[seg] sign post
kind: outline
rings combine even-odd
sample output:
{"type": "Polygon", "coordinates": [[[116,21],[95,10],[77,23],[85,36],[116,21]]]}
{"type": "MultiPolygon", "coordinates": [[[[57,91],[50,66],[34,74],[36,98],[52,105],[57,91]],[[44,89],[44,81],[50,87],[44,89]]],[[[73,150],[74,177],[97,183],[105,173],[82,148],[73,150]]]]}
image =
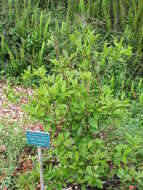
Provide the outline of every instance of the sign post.
{"type": "Polygon", "coordinates": [[[27,143],[31,145],[34,145],[38,147],[38,157],[40,169],[40,178],[41,190],[44,190],[44,182],[43,173],[42,158],[42,152],[41,147],[49,148],[50,146],[50,137],[49,133],[41,132],[37,131],[27,130],[26,133],[27,143]]]}
{"type": "Polygon", "coordinates": [[[44,190],[44,183],[43,172],[42,159],[42,152],[41,147],[38,146],[38,155],[40,170],[40,178],[41,190],[44,190]]]}

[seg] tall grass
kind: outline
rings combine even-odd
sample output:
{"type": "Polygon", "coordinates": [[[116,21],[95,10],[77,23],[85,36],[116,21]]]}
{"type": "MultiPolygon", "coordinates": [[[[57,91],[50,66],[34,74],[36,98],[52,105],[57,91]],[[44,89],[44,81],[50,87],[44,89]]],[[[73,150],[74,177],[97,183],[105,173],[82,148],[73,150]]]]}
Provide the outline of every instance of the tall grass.
{"type": "Polygon", "coordinates": [[[50,34],[49,26],[51,22],[51,18],[50,14],[47,10],[43,10],[39,7],[39,3],[34,3],[30,0],[21,0],[23,1],[15,0],[16,1],[9,0],[6,4],[6,0],[2,0],[0,3],[0,10],[1,14],[0,21],[2,24],[2,31],[0,34],[0,70],[5,70],[5,72],[14,75],[19,75],[25,69],[30,65],[36,67],[40,66],[43,64],[49,64],[44,62],[44,56],[47,56],[45,49],[46,44],[50,37],[49,32],[50,34]]]}
{"type": "MultiPolygon", "coordinates": [[[[134,50],[137,54],[138,59],[136,60],[138,69],[143,72],[142,64],[140,63],[143,58],[142,54],[143,50],[143,4],[142,0],[58,0],[14,0],[0,0],[0,58],[1,60],[0,65],[1,69],[7,69],[8,72],[15,73],[21,72],[25,68],[29,65],[36,65],[47,64],[45,62],[48,51],[47,44],[51,34],[51,17],[49,11],[55,12],[54,11],[58,13],[57,8],[59,2],[64,7],[66,18],[67,26],[70,26],[79,15],[84,15],[88,18],[89,17],[95,18],[96,20],[103,21],[105,25],[105,30],[107,34],[113,32],[117,35],[123,33],[127,43],[130,43],[134,48],[134,50]],[[13,65],[10,68],[9,65],[13,65]]],[[[56,22],[61,22],[59,17],[55,23],[55,19],[53,16],[54,23],[56,26],[56,22]]]]}

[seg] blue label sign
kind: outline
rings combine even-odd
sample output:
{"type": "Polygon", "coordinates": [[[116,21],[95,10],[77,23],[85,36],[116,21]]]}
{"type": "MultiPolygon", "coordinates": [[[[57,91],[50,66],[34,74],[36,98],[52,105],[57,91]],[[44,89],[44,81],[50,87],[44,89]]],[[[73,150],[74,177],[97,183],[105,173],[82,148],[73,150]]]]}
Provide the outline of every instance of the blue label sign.
{"type": "Polygon", "coordinates": [[[37,146],[49,148],[50,146],[50,134],[48,133],[36,131],[27,130],[26,133],[27,143],[31,145],[35,145],[37,146]]]}

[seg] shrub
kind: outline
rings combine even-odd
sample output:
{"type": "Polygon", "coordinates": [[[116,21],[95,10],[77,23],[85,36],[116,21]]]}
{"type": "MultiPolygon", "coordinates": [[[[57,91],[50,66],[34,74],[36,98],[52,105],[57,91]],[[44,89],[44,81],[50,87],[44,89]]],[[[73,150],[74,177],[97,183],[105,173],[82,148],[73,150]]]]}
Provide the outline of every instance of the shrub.
{"type": "Polygon", "coordinates": [[[51,131],[52,143],[52,147],[47,156],[48,164],[45,169],[45,179],[49,189],[62,189],[63,186],[73,185],[77,185],[84,189],[87,187],[96,187],[100,189],[110,187],[124,187],[128,188],[129,185],[134,185],[140,188],[143,188],[142,177],[142,171],[137,163],[141,163],[142,148],[142,139],[138,136],[133,137],[125,131],[125,127],[131,115],[129,111],[130,109],[130,104],[128,99],[126,99],[123,91],[120,72],[124,74],[124,80],[125,80],[127,68],[126,63],[131,55],[131,47],[125,48],[121,42],[114,41],[114,45],[106,45],[98,47],[97,43],[99,38],[88,26],[81,28],[81,32],[75,31],[70,37],[69,46],[71,54],[68,53],[69,49],[60,51],[56,59],[51,60],[53,66],[51,75],[46,76],[46,71],[43,67],[36,70],[25,72],[23,77],[26,81],[31,77],[35,76],[39,78],[38,87],[35,88],[35,94],[30,100],[30,104],[24,108],[31,116],[45,125],[45,130],[51,131]],[[114,94],[114,90],[119,88],[110,81],[114,77],[117,83],[122,88],[117,91],[121,93],[114,94]]]}

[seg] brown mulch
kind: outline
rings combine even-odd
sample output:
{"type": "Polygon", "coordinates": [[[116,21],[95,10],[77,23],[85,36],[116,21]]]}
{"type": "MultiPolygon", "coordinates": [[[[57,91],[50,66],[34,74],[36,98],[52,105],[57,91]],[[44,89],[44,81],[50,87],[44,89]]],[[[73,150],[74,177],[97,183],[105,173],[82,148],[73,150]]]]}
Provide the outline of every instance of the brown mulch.
{"type": "Polygon", "coordinates": [[[29,122],[29,118],[27,114],[23,111],[22,106],[28,102],[28,96],[32,96],[33,92],[33,90],[29,88],[25,88],[19,85],[15,86],[12,87],[13,92],[16,94],[18,94],[18,98],[14,102],[9,100],[7,97],[9,95],[8,84],[4,81],[2,82],[0,82],[0,122],[4,124],[9,124],[16,123],[21,127],[24,129],[30,128],[34,125],[29,122]]]}

